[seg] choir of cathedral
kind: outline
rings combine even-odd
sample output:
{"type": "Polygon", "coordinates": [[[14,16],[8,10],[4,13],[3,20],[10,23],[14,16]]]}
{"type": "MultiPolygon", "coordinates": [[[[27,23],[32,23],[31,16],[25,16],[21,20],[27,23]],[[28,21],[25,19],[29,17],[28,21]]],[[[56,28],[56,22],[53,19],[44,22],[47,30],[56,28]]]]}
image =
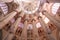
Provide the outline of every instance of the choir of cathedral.
{"type": "Polygon", "coordinates": [[[60,0],[0,0],[0,40],[60,40],[60,0]]]}

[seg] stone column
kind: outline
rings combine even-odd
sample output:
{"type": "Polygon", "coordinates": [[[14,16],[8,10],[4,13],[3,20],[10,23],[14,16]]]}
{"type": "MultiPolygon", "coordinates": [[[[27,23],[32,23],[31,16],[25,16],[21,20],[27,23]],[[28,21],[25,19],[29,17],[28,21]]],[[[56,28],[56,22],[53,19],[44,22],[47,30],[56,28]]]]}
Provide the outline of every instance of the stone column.
{"type": "MultiPolygon", "coordinates": [[[[44,11],[44,8],[46,8],[46,11],[49,13],[49,15],[51,15],[52,17],[55,18],[55,20],[57,20],[58,22],[60,22],[60,20],[57,14],[59,13],[59,9],[56,14],[53,14],[53,12],[52,12],[52,8],[55,8],[56,6],[55,7],[52,6],[56,3],[49,3],[49,4],[47,3],[46,5],[48,6],[42,6],[45,7],[43,8],[44,11]],[[47,4],[48,4],[48,5],[47,4]]],[[[55,10],[57,10],[56,8],[55,10]]],[[[58,7],[57,7],[58,8],[58,7]]]]}
{"type": "Polygon", "coordinates": [[[14,34],[9,33],[9,34],[6,38],[5,40],[12,40],[14,36],[14,34]]]}
{"type": "Polygon", "coordinates": [[[0,29],[0,40],[2,40],[2,34],[3,36],[2,32],[2,29],[0,29]]]}
{"type": "Polygon", "coordinates": [[[8,35],[10,34],[5,30],[3,32],[3,39],[1,40],[6,40],[8,35]],[[4,32],[5,32],[5,33],[4,34],[4,32]]]}
{"type": "Polygon", "coordinates": [[[10,16],[0,22],[0,29],[2,29],[13,17],[18,13],[15,12],[9,13],[12,15],[8,15],[10,16]]]}
{"type": "Polygon", "coordinates": [[[38,28],[36,27],[36,23],[34,19],[32,20],[33,28],[33,40],[40,40],[40,38],[38,32],[38,28]]]}
{"type": "Polygon", "coordinates": [[[49,40],[55,40],[55,38],[51,35],[51,31],[48,27],[44,22],[42,19],[42,17],[39,17],[39,21],[41,24],[41,25],[43,28],[45,32],[46,36],[49,40]]]}
{"type": "Polygon", "coordinates": [[[59,29],[60,27],[60,22],[57,21],[53,16],[49,15],[49,13],[48,12],[44,12],[44,15],[49,19],[50,19],[51,22],[55,24],[59,29]]]}
{"type": "Polygon", "coordinates": [[[56,25],[54,26],[57,26],[57,40],[59,40],[59,35],[60,27],[60,23],[54,18],[46,12],[44,12],[44,15],[48,18],[49,18],[52,23],[56,25]]]}
{"type": "Polygon", "coordinates": [[[20,40],[27,40],[27,31],[28,21],[28,17],[27,15],[24,23],[24,26],[22,32],[20,40]]]}
{"type": "Polygon", "coordinates": [[[50,13],[46,12],[45,11],[44,15],[49,18],[51,22],[55,24],[57,27],[58,28],[60,29],[60,22],[59,22],[52,16],[48,14],[50,13]]]}
{"type": "Polygon", "coordinates": [[[7,18],[8,17],[10,16],[8,15],[12,15],[12,12],[8,14],[0,19],[0,22],[7,18]]]}
{"type": "Polygon", "coordinates": [[[21,13],[17,19],[13,25],[12,23],[11,30],[11,31],[15,33],[17,29],[19,24],[21,21],[21,19],[24,15],[24,13],[21,13]]]}
{"type": "Polygon", "coordinates": [[[13,18],[17,13],[18,12],[22,11],[21,10],[20,5],[16,10],[10,13],[6,16],[1,19],[0,22],[0,29],[1,29],[13,18]]]}
{"type": "Polygon", "coordinates": [[[55,19],[56,21],[60,23],[60,19],[58,14],[57,12],[54,16],[50,11],[50,13],[47,11],[49,15],[55,19]]]}
{"type": "Polygon", "coordinates": [[[16,12],[21,12],[21,7],[19,5],[16,10],[15,8],[15,10],[4,17],[3,16],[0,20],[1,21],[5,19],[11,15],[16,12]],[[15,11],[15,12],[14,13],[14,11],[15,11]]]}
{"type": "Polygon", "coordinates": [[[8,32],[8,31],[3,30],[3,33],[5,32],[5,34],[3,34],[4,37],[3,38],[2,40],[12,40],[13,37],[14,37],[14,34],[8,32]],[[7,34],[6,33],[7,33],[7,34]],[[6,35],[5,34],[6,34],[6,35]]]}
{"type": "Polygon", "coordinates": [[[25,20],[24,25],[21,36],[21,40],[27,40],[27,20],[25,20]]]}

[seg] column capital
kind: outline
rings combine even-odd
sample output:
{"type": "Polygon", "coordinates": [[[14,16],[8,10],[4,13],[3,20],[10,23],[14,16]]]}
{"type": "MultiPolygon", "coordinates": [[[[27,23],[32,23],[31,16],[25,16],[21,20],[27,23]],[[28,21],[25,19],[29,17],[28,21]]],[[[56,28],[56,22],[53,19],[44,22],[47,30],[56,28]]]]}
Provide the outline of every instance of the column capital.
{"type": "Polygon", "coordinates": [[[31,22],[35,22],[37,20],[33,19],[32,20],[31,22]]]}
{"type": "Polygon", "coordinates": [[[42,12],[43,15],[46,14],[44,13],[48,11],[44,10],[42,12]]]}
{"type": "Polygon", "coordinates": [[[38,20],[39,20],[43,17],[40,16],[38,16],[38,20]]]}
{"type": "Polygon", "coordinates": [[[29,21],[29,19],[25,19],[24,21],[29,21]]]}

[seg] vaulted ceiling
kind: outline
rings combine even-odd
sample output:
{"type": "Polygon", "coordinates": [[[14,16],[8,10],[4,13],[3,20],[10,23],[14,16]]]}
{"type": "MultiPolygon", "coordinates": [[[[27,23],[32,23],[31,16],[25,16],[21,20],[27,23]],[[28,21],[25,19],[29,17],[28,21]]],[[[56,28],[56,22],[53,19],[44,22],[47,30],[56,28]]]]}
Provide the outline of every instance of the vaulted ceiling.
{"type": "Polygon", "coordinates": [[[52,39],[58,40],[60,37],[59,38],[60,33],[59,35],[60,30],[59,32],[60,28],[60,2],[59,4],[60,1],[58,0],[17,0],[11,1],[13,0],[8,1],[4,0],[5,1],[1,0],[3,1],[0,0],[0,29],[4,30],[3,31],[3,40],[5,39],[10,40],[12,40],[15,36],[17,39],[15,40],[19,39],[17,40],[21,40],[21,38],[27,40],[25,39],[29,40],[29,38],[32,40],[35,40],[34,35],[37,39],[38,40],[40,38],[42,40],[46,39],[46,40],[50,39],[48,40],[54,40],[52,39]],[[34,39],[31,38],[29,37],[25,38],[28,34],[29,36],[29,32],[33,38],[34,39]],[[35,34],[36,32],[36,36],[35,34]]]}

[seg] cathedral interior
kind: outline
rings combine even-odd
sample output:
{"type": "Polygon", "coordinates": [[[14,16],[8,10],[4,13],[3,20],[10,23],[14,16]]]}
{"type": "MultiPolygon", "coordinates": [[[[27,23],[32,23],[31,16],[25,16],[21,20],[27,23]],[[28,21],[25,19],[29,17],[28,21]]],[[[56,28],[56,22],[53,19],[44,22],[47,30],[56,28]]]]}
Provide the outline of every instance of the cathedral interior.
{"type": "Polygon", "coordinates": [[[0,40],[60,40],[60,0],[0,0],[0,40]]]}

